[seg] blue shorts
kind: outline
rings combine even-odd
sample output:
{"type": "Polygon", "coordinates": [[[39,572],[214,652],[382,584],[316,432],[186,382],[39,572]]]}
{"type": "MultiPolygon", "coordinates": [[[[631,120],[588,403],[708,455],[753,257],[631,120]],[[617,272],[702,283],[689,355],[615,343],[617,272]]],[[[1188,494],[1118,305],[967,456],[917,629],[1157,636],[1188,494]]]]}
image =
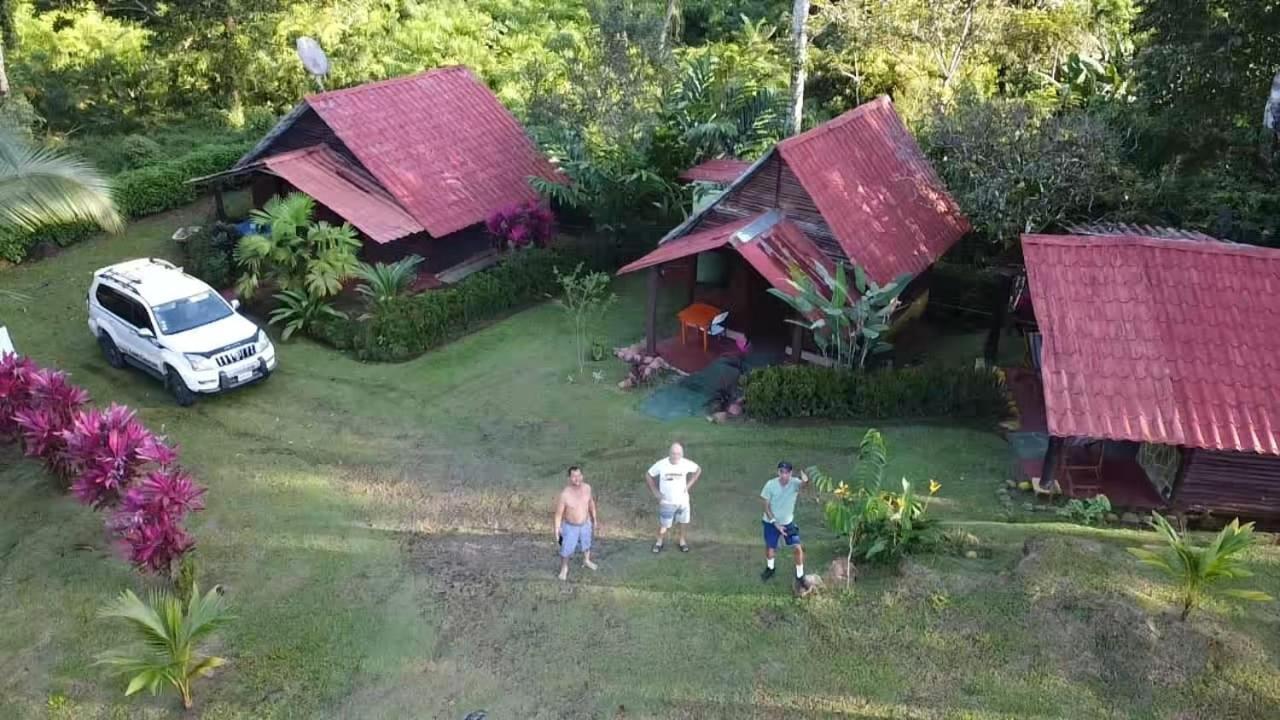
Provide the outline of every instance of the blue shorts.
{"type": "MultiPolygon", "coordinates": [[[[779,544],[779,540],[782,539],[782,534],[775,525],[767,521],[762,521],[763,532],[765,544],[767,548],[776,550],[779,544]]],[[[796,524],[793,522],[784,526],[786,532],[785,541],[788,546],[795,546],[801,544],[800,530],[796,524]]]]}
{"type": "Polygon", "coordinates": [[[571,557],[579,547],[584,553],[591,551],[593,527],[589,520],[577,525],[565,522],[561,524],[561,537],[560,556],[566,558],[571,557]]]}

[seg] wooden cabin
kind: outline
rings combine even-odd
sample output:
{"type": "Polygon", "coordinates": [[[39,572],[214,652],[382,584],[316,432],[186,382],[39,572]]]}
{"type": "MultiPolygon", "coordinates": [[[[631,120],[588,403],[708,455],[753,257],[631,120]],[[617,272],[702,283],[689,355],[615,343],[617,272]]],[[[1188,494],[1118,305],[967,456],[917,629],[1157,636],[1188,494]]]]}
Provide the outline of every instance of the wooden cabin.
{"type": "Polygon", "coordinates": [[[789,293],[788,265],[794,262],[809,270],[816,264],[860,266],[871,279],[883,285],[907,273],[915,278],[903,301],[922,298],[930,266],[971,228],[968,222],[935,173],[886,96],[880,97],[817,127],[780,142],[744,171],[724,161],[712,169],[735,177],[725,191],[661,239],[656,250],[619,271],[624,274],[647,268],[650,278],[646,344],[650,353],[661,353],[657,329],[657,292],[662,281],[687,286],[688,307],[711,307],[726,313],[726,329],[753,342],[766,338],[787,344],[794,358],[799,358],[807,341],[795,326],[785,322],[792,313],[784,302],[766,292],[770,286],[789,293]],[[769,257],[767,264],[752,254],[769,257]]]}
{"type": "Polygon", "coordinates": [[[1102,492],[1124,506],[1280,520],[1280,250],[1222,242],[1197,233],[1166,237],[1124,233],[1079,235],[1025,235],[1022,240],[1028,290],[1038,334],[1038,364],[1049,443],[1042,472],[1071,496],[1089,497],[1102,492]]]}
{"type": "Polygon", "coordinates": [[[197,180],[212,183],[220,213],[222,185],[233,179],[250,178],[254,205],[260,207],[273,196],[299,190],[316,200],[318,219],[348,222],[359,231],[364,243],[362,258],[371,261],[392,261],[411,254],[422,256],[428,272],[441,273],[493,251],[494,241],[483,224],[499,208],[538,199],[528,180],[532,176],[556,181],[560,175],[535,146],[516,119],[471,71],[460,65],[308,96],[228,171],[197,180]]]}

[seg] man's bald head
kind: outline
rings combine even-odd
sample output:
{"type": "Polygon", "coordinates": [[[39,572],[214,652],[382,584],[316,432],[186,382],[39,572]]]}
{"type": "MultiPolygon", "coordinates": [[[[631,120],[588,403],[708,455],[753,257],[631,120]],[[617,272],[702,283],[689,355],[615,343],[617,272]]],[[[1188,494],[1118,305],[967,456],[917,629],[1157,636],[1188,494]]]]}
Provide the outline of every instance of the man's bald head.
{"type": "Polygon", "coordinates": [[[684,450],[682,444],[677,441],[670,446],[669,453],[669,460],[674,463],[679,462],[683,457],[684,450]]]}

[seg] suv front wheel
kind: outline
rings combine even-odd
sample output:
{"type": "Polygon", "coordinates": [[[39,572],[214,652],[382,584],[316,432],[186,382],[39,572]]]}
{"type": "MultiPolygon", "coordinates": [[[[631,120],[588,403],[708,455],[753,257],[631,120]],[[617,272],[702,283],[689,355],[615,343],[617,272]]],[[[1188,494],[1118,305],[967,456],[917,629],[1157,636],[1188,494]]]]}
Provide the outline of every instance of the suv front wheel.
{"type": "Polygon", "coordinates": [[[195,400],[195,395],[188,387],[178,372],[169,366],[166,370],[165,384],[168,389],[173,396],[177,404],[181,407],[188,407],[194,404],[195,400]]]}
{"type": "Polygon", "coordinates": [[[99,345],[107,362],[112,368],[119,369],[124,368],[126,363],[122,354],[112,339],[106,332],[102,332],[98,338],[99,345]]]}

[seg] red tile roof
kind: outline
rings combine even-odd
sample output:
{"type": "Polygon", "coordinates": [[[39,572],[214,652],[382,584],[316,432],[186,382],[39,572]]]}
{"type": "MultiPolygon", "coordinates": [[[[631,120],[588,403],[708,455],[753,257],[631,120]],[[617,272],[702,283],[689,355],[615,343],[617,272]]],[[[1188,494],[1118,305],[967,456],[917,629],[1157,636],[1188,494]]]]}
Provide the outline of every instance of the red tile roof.
{"type": "Polygon", "coordinates": [[[370,173],[397,199],[401,206],[433,236],[440,237],[483,221],[497,208],[538,197],[528,183],[529,176],[557,179],[556,171],[525,134],[521,126],[494,94],[465,67],[451,67],[309,96],[306,101],[370,173]]]}
{"type": "Polygon", "coordinates": [[[656,265],[722,247],[727,243],[732,235],[761,216],[757,215],[730,223],[716,226],[671,240],[661,244],[653,251],[618,270],[619,275],[625,274],[656,265]]]}
{"type": "Polygon", "coordinates": [[[1245,245],[1133,236],[1026,236],[1022,240],[1030,290],[1043,340],[1042,358],[1048,426],[1051,434],[1142,441],[1221,450],[1280,454],[1280,251],[1245,245]]]}
{"type": "Polygon", "coordinates": [[[687,169],[679,174],[678,179],[688,182],[693,182],[697,181],[728,185],[738,178],[751,166],[750,162],[733,158],[716,158],[704,162],[687,169]]]}
{"type": "Polygon", "coordinates": [[[863,268],[877,282],[887,282],[904,273],[919,273],[931,265],[970,229],[969,222],[949,194],[894,109],[889,98],[882,96],[801,134],[782,141],[776,148],[812,199],[850,260],[863,268]]]}
{"type": "Polygon", "coordinates": [[[369,175],[324,144],[263,158],[262,162],[265,167],[340,216],[377,243],[386,243],[421,231],[425,228],[412,217],[369,175]]]}

